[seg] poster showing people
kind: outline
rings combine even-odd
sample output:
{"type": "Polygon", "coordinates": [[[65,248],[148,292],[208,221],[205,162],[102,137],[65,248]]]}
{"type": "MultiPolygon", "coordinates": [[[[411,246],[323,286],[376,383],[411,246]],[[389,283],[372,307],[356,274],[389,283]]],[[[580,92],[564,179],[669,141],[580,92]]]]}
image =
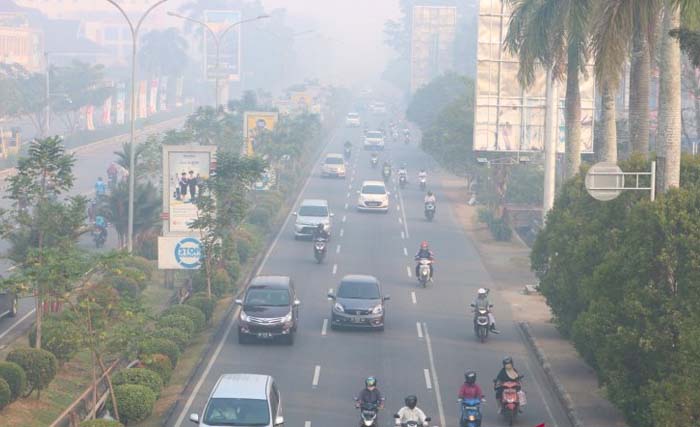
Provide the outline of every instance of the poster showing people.
{"type": "Polygon", "coordinates": [[[126,87],[125,83],[120,83],[117,85],[116,100],[116,124],[120,125],[125,123],[125,103],[126,87]]]}
{"type": "Polygon", "coordinates": [[[163,146],[164,184],[164,208],[168,215],[168,234],[191,232],[189,226],[197,217],[197,199],[205,182],[209,179],[210,173],[214,166],[216,147],[212,146],[163,146]]]}
{"type": "Polygon", "coordinates": [[[255,150],[255,147],[260,140],[260,136],[265,132],[273,131],[278,121],[278,112],[268,112],[252,111],[244,113],[244,134],[246,137],[246,154],[250,156],[254,154],[255,150]]]}

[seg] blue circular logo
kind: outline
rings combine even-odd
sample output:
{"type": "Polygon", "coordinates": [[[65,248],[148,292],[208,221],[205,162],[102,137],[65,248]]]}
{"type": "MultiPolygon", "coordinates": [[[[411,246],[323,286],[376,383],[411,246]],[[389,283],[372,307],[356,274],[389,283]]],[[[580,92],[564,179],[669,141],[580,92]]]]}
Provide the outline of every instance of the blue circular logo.
{"type": "Polygon", "coordinates": [[[198,239],[190,237],[181,239],[176,245],[174,251],[175,259],[179,265],[186,269],[195,269],[200,267],[201,263],[202,250],[201,243],[198,239]]]}

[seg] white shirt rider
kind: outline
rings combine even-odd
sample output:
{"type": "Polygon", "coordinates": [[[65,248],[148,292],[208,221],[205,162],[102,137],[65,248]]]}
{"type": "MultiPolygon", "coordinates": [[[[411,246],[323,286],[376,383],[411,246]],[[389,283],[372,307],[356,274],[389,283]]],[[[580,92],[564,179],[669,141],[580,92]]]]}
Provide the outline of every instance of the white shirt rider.
{"type": "Polygon", "coordinates": [[[423,170],[421,170],[418,175],[419,179],[426,179],[427,177],[427,173],[423,170]]]}
{"type": "Polygon", "coordinates": [[[425,422],[426,416],[423,411],[416,406],[413,410],[407,406],[403,406],[397,413],[399,416],[398,421],[402,424],[412,421],[419,423],[419,426],[423,426],[425,422]]]}
{"type": "Polygon", "coordinates": [[[424,204],[433,203],[431,204],[436,204],[436,198],[434,194],[430,194],[432,195],[426,195],[424,199],[424,204]]]}

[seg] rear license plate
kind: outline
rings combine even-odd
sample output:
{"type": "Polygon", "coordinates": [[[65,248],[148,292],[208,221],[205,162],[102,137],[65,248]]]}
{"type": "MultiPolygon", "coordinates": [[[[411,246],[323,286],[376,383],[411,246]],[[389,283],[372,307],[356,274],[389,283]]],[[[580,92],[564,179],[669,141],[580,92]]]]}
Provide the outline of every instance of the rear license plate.
{"type": "Polygon", "coordinates": [[[272,337],[272,334],[270,333],[259,333],[257,334],[258,338],[268,339],[272,337]]]}

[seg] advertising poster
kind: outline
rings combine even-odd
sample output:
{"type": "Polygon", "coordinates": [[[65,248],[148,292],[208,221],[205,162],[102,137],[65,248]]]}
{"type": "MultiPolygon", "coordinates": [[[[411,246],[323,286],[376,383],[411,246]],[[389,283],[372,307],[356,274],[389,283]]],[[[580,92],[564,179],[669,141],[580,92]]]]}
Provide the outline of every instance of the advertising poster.
{"type": "Polygon", "coordinates": [[[244,112],[244,134],[246,137],[246,153],[249,157],[253,155],[260,136],[266,132],[274,130],[278,120],[278,112],[257,112],[244,112]]]}
{"type": "Polygon", "coordinates": [[[310,93],[303,91],[305,92],[292,92],[290,96],[291,104],[297,108],[303,111],[308,111],[313,103],[313,99],[310,93]]]}
{"type": "Polygon", "coordinates": [[[85,128],[88,130],[95,130],[94,121],[94,114],[95,108],[93,105],[89,105],[85,107],[85,128]]]}
{"type": "Polygon", "coordinates": [[[125,123],[125,106],[126,90],[126,86],[124,83],[120,83],[117,85],[116,104],[116,124],[120,125],[125,123]]]}
{"type": "Polygon", "coordinates": [[[112,102],[112,96],[109,96],[104,102],[102,108],[102,124],[106,126],[111,125],[112,121],[111,119],[112,109],[111,110],[112,102]]]}
{"type": "Polygon", "coordinates": [[[199,269],[201,265],[202,251],[202,247],[200,239],[194,236],[160,236],[158,239],[158,269],[179,269],[190,270],[199,269]]]}
{"type": "Polygon", "coordinates": [[[147,92],[147,83],[149,82],[145,81],[140,81],[138,95],[138,110],[137,108],[138,116],[136,117],[142,118],[146,118],[148,115],[147,92]]]}
{"type": "Polygon", "coordinates": [[[159,96],[159,108],[158,106],[159,111],[167,111],[167,96],[168,82],[168,78],[166,75],[165,77],[161,77],[160,81],[159,96]]]}
{"type": "MultiPolygon", "coordinates": [[[[241,61],[241,30],[242,26],[238,25],[230,29],[220,41],[219,66],[219,70],[216,70],[216,45],[208,31],[204,31],[205,73],[205,79],[214,80],[217,78],[224,79],[231,81],[240,81],[241,75],[240,63],[241,61]]],[[[242,15],[241,11],[235,10],[204,10],[204,21],[212,30],[217,35],[233,24],[242,20],[242,15]]]]}
{"type": "Polygon", "coordinates": [[[163,146],[164,186],[164,210],[168,215],[168,225],[166,234],[191,232],[189,226],[197,217],[196,199],[214,167],[216,146],[163,146]]]}
{"type": "Polygon", "coordinates": [[[438,76],[454,69],[454,47],[456,35],[457,9],[453,6],[414,6],[412,10],[410,50],[410,84],[412,93],[438,76]]]}
{"type": "Polygon", "coordinates": [[[159,83],[158,79],[152,79],[150,84],[149,103],[149,115],[155,114],[157,112],[158,100],[158,93],[159,83]]]}

